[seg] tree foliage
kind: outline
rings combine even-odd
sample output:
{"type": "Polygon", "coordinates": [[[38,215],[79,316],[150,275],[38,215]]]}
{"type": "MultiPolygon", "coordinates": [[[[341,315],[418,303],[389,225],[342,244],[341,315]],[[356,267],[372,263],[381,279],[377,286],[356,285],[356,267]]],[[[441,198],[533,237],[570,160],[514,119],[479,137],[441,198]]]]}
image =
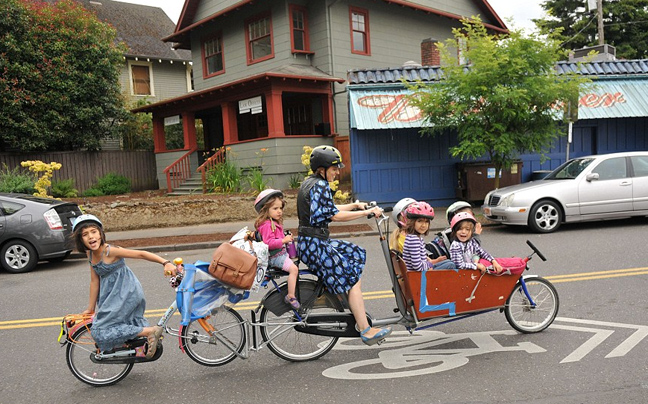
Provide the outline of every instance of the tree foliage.
{"type": "MultiPolygon", "coordinates": [[[[434,135],[456,131],[458,135],[458,145],[451,148],[450,152],[453,157],[476,159],[487,157],[492,161],[498,174],[503,167],[509,167],[521,153],[530,152],[542,153],[548,149],[559,134],[560,115],[557,105],[568,105],[568,101],[578,99],[579,85],[587,79],[556,75],[555,65],[560,56],[558,44],[554,41],[541,40],[534,36],[523,36],[520,31],[512,31],[509,36],[497,37],[489,34],[478,18],[462,20],[463,28],[453,30],[454,37],[439,45],[444,78],[437,83],[414,86],[413,104],[419,107],[428,125],[422,132],[434,135]],[[467,65],[461,65],[457,59],[457,43],[461,55],[469,61],[467,65]]],[[[496,188],[498,184],[499,175],[496,175],[496,188]]]]}
{"type": "Polygon", "coordinates": [[[117,127],[116,122],[124,117],[124,111],[119,83],[119,71],[124,50],[116,42],[116,33],[113,28],[103,23],[73,0],[61,0],[53,4],[36,0],[3,0],[0,4],[0,99],[0,149],[10,149],[24,151],[98,149],[101,138],[114,135],[117,127]]]}
{"type": "MultiPolygon", "coordinates": [[[[616,47],[617,57],[632,59],[648,58],[648,0],[603,0],[604,42],[616,47]]],[[[534,20],[541,34],[547,34],[552,38],[562,42],[564,47],[571,49],[575,49],[598,44],[597,23],[596,10],[588,11],[584,0],[546,0],[540,5],[547,12],[548,18],[534,20]]]]}

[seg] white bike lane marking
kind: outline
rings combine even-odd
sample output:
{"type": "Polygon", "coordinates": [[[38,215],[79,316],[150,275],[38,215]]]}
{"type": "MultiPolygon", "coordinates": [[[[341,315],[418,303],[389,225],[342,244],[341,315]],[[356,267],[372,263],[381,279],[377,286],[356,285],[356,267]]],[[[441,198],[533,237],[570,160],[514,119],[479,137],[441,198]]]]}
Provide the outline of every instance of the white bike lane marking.
{"type": "MultiPolygon", "coordinates": [[[[395,331],[380,348],[377,358],[353,362],[332,367],[322,371],[323,376],[334,379],[355,380],[373,380],[399,378],[432,374],[454,369],[466,365],[469,361],[469,357],[483,354],[499,352],[512,352],[542,353],[548,350],[530,342],[520,342],[511,346],[504,346],[493,337],[499,335],[519,335],[515,330],[465,333],[449,335],[438,331],[420,331],[411,335],[406,331],[395,331]],[[462,347],[444,348],[443,346],[453,343],[462,347]]],[[[605,358],[620,357],[628,353],[648,335],[648,326],[637,325],[557,317],[556,322],[588,325],[637,330],[609,353],[605,358]]],[[[559,363],[578,362],[603,343],[615,330],[554,323],[551,328],[594,334],[559,363]]],[[[375,350],[378,348],[357,345],[357,339],[341,339],[334,350],[375,350]]]]}

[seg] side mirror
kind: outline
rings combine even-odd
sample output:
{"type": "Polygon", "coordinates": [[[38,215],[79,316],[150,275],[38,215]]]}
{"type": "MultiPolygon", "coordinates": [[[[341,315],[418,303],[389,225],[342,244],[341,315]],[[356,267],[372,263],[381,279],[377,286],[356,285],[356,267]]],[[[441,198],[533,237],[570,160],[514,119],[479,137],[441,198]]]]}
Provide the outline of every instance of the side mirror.
{"type": "Polygon", "coordinates": [[[590,182],[593,180],[599,180],[599,174],[597,173],[589,173],[591,174],[587,174],[586,179],[589,183],[590,182]]]}

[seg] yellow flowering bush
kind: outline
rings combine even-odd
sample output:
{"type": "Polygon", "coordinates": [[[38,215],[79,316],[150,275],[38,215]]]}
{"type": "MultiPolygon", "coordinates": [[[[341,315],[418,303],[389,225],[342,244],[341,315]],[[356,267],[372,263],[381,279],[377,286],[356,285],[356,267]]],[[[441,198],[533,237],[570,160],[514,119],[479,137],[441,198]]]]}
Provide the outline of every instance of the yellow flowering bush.
{"type": "Polygon", "coordinates": [[[30,161],[22,161],[20,166],[26,167],[38,177],[34,187],[36,189],[35,196],[46,197],[52,197],[46,193],[48,189],[51,186],[51,179],[53,175],[53,171],[61,169],[62,165],[56,162],[46,163],[39,160],[30,161]]]}
{"type": "MultiPolygon", "coordinates": [[[[350,198],[349,192],[343,192],[338,189],[339,185],[339,180],[332,181],[334,182],[329,182],[329,186],[334,193],[334,200],[341,203],[348,202],[350,198]]],[[[310,167],[310,155],[313,149],[312,147],[308,146],[304,146],[303,149],[304,153],[302,154],[301,159],[302,164],[306,167],[307,171],[307,177],[314,173],[313,172],[310,167]]]]}

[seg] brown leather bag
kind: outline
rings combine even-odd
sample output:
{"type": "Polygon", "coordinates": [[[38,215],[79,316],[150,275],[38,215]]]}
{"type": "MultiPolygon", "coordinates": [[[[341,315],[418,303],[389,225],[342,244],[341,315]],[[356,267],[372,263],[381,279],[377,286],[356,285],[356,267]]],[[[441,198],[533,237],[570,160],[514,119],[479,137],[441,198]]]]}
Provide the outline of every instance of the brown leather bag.
{"type": "Polygon", "coordinates": [[[224,284],[235,288],[249,290],[253,284],[257,271],[257,257],[239,248],[233,246],[229,243],[222,243],[214,252],[209,268],[209,273],[224,284]]]}

